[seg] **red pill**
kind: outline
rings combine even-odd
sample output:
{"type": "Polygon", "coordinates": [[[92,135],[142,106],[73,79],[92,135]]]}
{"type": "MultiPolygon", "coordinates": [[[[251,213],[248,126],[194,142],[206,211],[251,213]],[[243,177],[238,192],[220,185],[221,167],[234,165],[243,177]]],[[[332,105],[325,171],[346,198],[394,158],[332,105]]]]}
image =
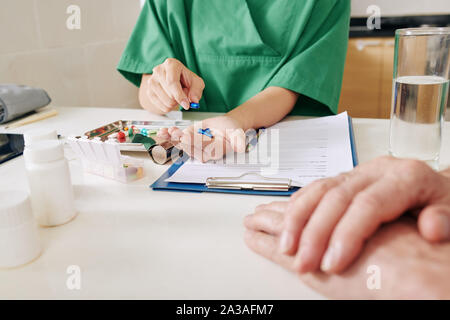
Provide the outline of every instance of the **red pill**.
{"type": "Polygon", "coordinates": [[[117,138],[120,143],[121,142],[125,141],[126,139],[124,132],[120,131],[119,133],[118,131],[117,138]]]}

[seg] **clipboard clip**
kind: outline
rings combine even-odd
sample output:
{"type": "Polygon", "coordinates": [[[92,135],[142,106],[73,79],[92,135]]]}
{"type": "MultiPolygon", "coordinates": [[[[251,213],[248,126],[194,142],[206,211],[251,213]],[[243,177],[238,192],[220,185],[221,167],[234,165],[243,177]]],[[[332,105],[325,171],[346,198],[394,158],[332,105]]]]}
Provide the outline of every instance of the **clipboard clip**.
{"type": "Polygon", "coordinates": [[[267,191],[289,191],[292,182],[291,179],[285,178],[271,178],[265,177],[260,174],[256,172],[248,172],[250,173],[245,173],[237,177],[211,177],[207,178],[206,183],[207,188],[214,189],[225,189],[244,190],[267,191]],[[255,176],[259,179],[264,181],[252,181],[250,180],[246,181],[242,178],[249,176],[255,176]]]}

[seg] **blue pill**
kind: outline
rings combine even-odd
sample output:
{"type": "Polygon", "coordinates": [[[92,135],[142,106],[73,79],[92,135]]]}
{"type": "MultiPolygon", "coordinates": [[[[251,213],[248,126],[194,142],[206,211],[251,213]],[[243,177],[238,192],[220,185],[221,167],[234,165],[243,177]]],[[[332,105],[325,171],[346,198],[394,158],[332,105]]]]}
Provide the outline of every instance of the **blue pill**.
{"type": "Polygon", "coordinates": [[[203,129],[199,128],[197,132],[200,134],[207,136],[211,138],[213,138],[213,136],[209,128],[203,129]]]}
{"type": "Polygon", "coordinates": [[[195,103],[191,102],[190,104],[190,108],[193,109],[199,109],[200,107],[199,103],[195,103]]]}

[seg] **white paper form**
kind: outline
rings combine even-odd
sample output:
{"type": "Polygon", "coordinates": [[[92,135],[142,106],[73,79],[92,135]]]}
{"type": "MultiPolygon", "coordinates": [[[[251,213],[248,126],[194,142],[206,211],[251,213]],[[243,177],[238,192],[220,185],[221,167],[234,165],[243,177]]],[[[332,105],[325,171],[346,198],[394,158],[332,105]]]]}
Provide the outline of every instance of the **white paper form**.
{"type": "MultiPolygon", "coordinates": [[[[194,160],[189,160],[178,169],[170,178],[166,179],[167,182],[192,183],[198,183],[205,184],[208,177],[236,177],[250,172],[259,174],[264,177],[273,178],[290,178],[293,186],[302,187],[317,179],[334,176],[353,169],[353,162],[349,130],[348,116],[346,112],[338,115],[312,119],[281,122],[269,128],[260,136],[257,146],[245,155],[233,155],[219,161],[204,163],[194,160]]],[[[263,178],[252,175],[244,178],[246,182],[264,182],[263,178]]]]}

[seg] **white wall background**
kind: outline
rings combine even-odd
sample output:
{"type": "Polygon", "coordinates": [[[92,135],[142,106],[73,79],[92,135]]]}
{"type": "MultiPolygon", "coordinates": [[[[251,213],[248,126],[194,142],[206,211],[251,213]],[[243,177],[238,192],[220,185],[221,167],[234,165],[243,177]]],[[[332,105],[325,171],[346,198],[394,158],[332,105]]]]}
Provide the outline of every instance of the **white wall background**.
{"type": "Polygon", "coordinates": [[[43,88],[48,92],[54,105],[67,106],[126,107],[139,108],[137,88],[122,77],[115,69],[140,12],[140,0],[0,0],[0,83],[18,83],[43,88]],[[80,6],[81,22],[81,29],[69,30],[65,24],[69,16],[66,11],[71,4],[80,6]]]}
{"type": "Polygon", "coordinates": [[[352,0],[352,16],[356,17],[367,16],[366,10],[369,5],[378,5],[381,9],[382,16],[414,15],[437,14],[450,14],[450,0],[352,0]]]}

